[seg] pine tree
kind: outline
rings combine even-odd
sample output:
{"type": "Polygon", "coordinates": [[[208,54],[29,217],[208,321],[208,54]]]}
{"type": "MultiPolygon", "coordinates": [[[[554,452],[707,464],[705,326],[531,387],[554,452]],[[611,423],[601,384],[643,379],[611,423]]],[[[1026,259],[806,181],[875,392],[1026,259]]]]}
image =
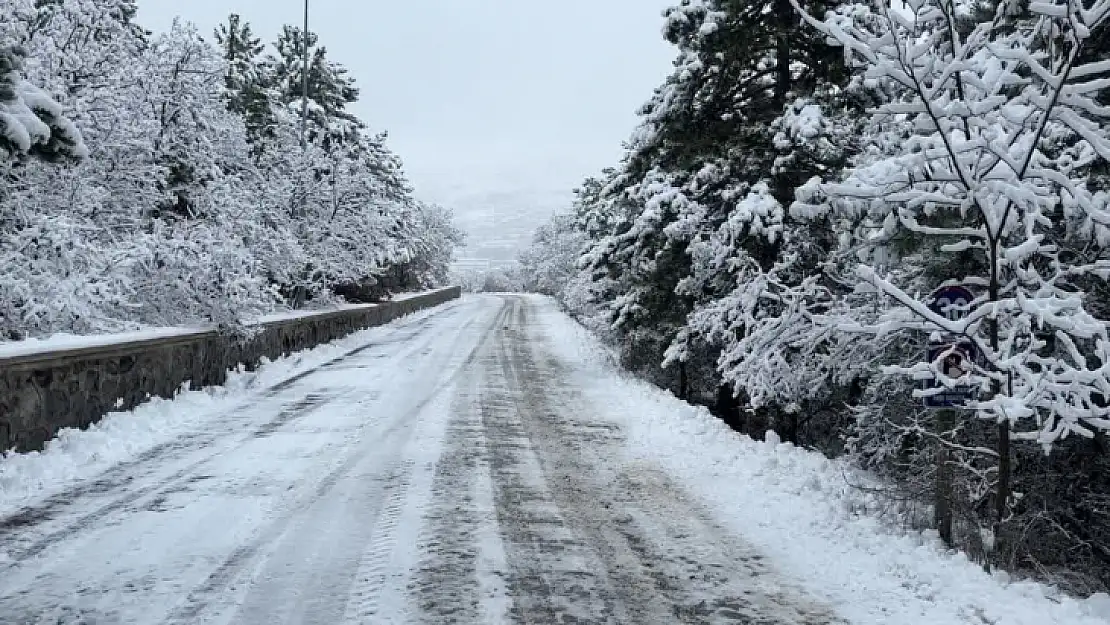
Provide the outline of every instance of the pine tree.
{"type": "MultiPolygon", "coordinates": [[[[688,0],[666,12],[665,37],[680,50],[673,73],[641,112],[644,120],[629,144],[629,153],[620,171],[601,193],[602,202],[622,215],[588,255],[596,277],[611,280],[613,320],[652,344],[639,346],[633,339],[631,351],[652,353],[647,368],[663,363],[677,369],[679,391],[684,391],[687,363],[711,370],[721,348],[720,337],[709,338],[705,313],[698,328],[688,325],[688,316],[702,309],[728,314],[715,303],[740,286],[728,268],[751,258],[760,272],[770,271],[779,257],[784,228],[795,228],[783,208],[793,199],[793,188],[814,173],[840,168],[849,152],[835,143],[849,134],[839,130],[849,106],[843,85],[847,78],[839,52],[802,28],[790,5],[775,1],[754,4],[723,0],[688,0]],[[776,206],[747,232],[742,227],[742,199],[752,193],[766,195],[776,206]],[[709,253],[721,263],[715,269],[692,256],[709,253]],[[763,223],[770,215],[778,215],[779,224],[763,223]]],[[[819,245],[810,245],[811,259],[820,258],[819,245]]]]}
{"type": "Polygon", "coordinates": [[[274,138],[276,121],[273,110],[275,97],[267,86],[268,79],[262,61],[262,54],[265,48],[260,39],[254,36],[249,23],[243,21],[238,14],[230,14],[226,24],[221,24],[215,33],[215,41],[220,47],[228,67],[225,79],[226,97],[229,110],[241,116],[244,120],[252,147],[252,155],[257,158],[267,142],[274,138]]]}
{"type": "MultiPolygon", "coordinates": [[[[310,124],[309,133],[310,139],[319,141],[328,149],[355,141],[365,125],[346,109],[348,105],[357,101],[359,92],[345,68],[329,60],[326,48],[317,45],[316,33],[308,33],[308,44],[312,52],[308,72],[308,115],[310,124]]],[[[295,107],[299,113],[302,100],[304,68],[304,35],[298,27],[286,25],[274,44],[277,55],[268,58],[271,86],[277,91],[282,102],[289,107],[295,107]]]]}

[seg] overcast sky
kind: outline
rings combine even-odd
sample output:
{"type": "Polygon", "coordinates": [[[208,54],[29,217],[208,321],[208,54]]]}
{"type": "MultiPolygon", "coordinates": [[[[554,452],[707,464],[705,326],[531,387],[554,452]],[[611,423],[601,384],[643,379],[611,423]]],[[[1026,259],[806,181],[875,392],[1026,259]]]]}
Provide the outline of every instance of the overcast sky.
{"type": "MultiPolygon", "coordinates": [[[[318,33],[332,60],[346,65],[361,87],[361,100],[354,110],[375,130],[388,130],[391,147],[403,158],[419,197],[455,208],[460,222],[471,234],[471,256],[498,256],[497,248],[518,244],[555,209],[570,202],[570,191],[586,176],[615,163],[636,120],[635,111],[668,74],[674,53],[661,38],[661,11],[676,0],[565,0],[542,2],[531,0],[311,0],[311,29],[318,33]]],[[[283,23],[301,23],[301,0],[139,0],[139,21],[152,31],[166,30],[176,15],[193,22],[207,35],[232,11],[241,14],[264,41],[271,42],[283,23]]]]}

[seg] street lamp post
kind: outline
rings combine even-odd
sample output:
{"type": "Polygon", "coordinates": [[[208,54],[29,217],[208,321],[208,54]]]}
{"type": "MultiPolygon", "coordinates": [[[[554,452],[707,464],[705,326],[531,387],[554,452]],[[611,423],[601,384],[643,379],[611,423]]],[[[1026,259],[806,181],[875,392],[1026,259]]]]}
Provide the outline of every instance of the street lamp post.
{"type": "Polygon", "coordinates": [[[303,39],[302,94],[301,128],[300,131],[302,148],[305,148],[307,144],[307,124],[308,96],[309,48],[309,0],[304,0],[304,27],[302,35],[303,39]]]}

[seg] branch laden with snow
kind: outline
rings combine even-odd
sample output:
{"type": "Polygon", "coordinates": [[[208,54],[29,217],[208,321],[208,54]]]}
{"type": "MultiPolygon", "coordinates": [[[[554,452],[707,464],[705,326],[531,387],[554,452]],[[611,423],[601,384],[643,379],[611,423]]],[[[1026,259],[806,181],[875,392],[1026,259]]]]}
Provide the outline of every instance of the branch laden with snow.
{"type": "MultiPolygon", "coordinates": [[[[880,336],[910,331],[958,336],[973,341],[985,359],[961,381],[983,388],[983,398],[971,405],[982,418],[1011,424],[1018,438],[1035,441],[1047,448],[1064,436],[1110,430],[1110,345],[1105,322],[1088,313],[1076,277],[1089,274],[1105,277],[1104,261],[1076,265],[1064,251],[1076,237],[1086,237],[1102,249],[1110,240],[1107,196],[1089,189],[1086,174],[1091,165],[1110,156],[1110,141],[1104,123],[1110,112],[1096,97],[1107,85],[1108,61],[1085,61],[1091,33],[1103,28],[1110,12],[1110,2],[1081,3],[1075,0],[1031,3],[1027,15],[1012,15],[1003,3],[993,19],[970,25],[953,3],[917,0],[905,11],[860,5],[845,8],[820,21],[795,5],[807,22],[840,44],[851,62],[863,68],[865,79],[890,84],[901,96],[874,110],[875,118],[912,129],[894,151],[887,146],[841,181],[819,185],[833,215],[855,219],[868,253],[857,277],[901,306],[876,320],[853,328],[880,336]],[[935,241],[936,253],[966,260],[948,281],[975,287],[979,294],[962,319],[954,321],[930,311],[911,281],[886,268],[908,241],[935,241]]],[[[914,377],[940,377],[937,362],[889,370],[914,377]]],[[[797,204],[795,210],[813,215],[813,204],[797,204]]]]}
{"type": "Polygon", "coordinates": [[[386,146],[384,134],[369,134],[364,123],[347,110],[359,95],[347,73],[318,47],[310,69],[310,116],[306,144],[301,145],[298,90],[281,89],[304,74],[297,54],[290,54],[300,31],[286,29],[269,57],[243,20],[231,17],[213,47],[193,26],[180,21],[156,36],[134,23],[134,0],[43,2],[15,0],[0,3],[0,42],[19,41],[26,51],[26,64],[13,48],[0,52],[0,280],[0,340],[62,332],[86,334],[148,326],[218,322],[232,326],[261,313],[346,297],[360,301],[443,283],[460,235],[446,209],[416,201],[396,155],[386,146]],[[56,166],[23,157],[14,165],[10,154],[50,157],[88,155],[80,163],[56,166]]]}
{"type": "Polygon", "coordinates": [[[24,51],[20,48],[6,47],[0,49],[0,161],[27,155],[50,160],[72,159],[80,160],[88,156],[88,150],[84,144],[81,134],[73,122],[66,117],[61,106],[40,89],[25,80],[22,75],[24,51]]]}

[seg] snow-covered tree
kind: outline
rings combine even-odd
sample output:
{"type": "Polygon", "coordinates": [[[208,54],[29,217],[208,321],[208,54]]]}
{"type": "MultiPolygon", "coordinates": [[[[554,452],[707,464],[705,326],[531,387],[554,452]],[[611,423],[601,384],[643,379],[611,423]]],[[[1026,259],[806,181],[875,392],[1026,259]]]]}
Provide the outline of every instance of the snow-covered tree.
{"type": "MultiPolygon", "coordinates": [[[[310,121],[309,136],[328,150],[356,140],[366,125],[346,108],[358,100],[359,90],[343,65],[330,61],[326,48],[317,44],[317,34],[309,32],[308,45],[311,51],[311,59],[308,68],[308,116],[310,121]]],[[[268,58],[270,84],[286,105],[300,112],[302,104],[304,70],[304,52],[305,36],[302,30],[294,26],[286,25],[274,44],[275,54],[268,58]]]]}
{"type": "Polygon", "coordinates": [[[566,290],[569,284],[578,275],[577,262],[588,241],[584,234],[576,228],[573,215],[560,213],[553,216],[548,223],[538,228],[533,238],[532,246],[521,255],[519,260],[524,278],[526,290],[551,296],[561,301],[566,300],[566,290]]]}
{"type": "Polygon", "coordinates": [[[252,147],[252,153],[257,156],[265,147],[265,142],[274,139],[276,120],[274,110],[276,95],[267,83],[268,78],[262,56],[266,46],[254,34],[249,23],[236,14],[231,14],[226,23],[220,25],[215,32],[215,40],[221,51],[226,64],[225,95],[229,109],[243,118],[252,147]]]}
{"type": "Polygon", "coordinates": [[[671,383],[682,394],[692,386],[708,386],[728,403],[733,393],[744,394],[743,385],[728,377],[737,368],[718,358],[748,331],[720,302],[748,286],[735,272],[742,266],[763,273],[776,266],[784,245],[795,246],[789,253],[792,276],[781,269],[775,281],[800,280],[801,266],[812,266],[830,244],[818,228],[792,225],[784,207],[792,199],[793,187],[812,175],[839,170],[850,151],[850,123],[843,122],[851,103],[841,83],[848,80],[840,56],[820,35],[802,27],[788,4],[781,2],[746,4],[713,0],[689,0],[666,11],[664,33],[678,49],[675,70],[642,111],[643,120],[629,143],[629,152],[620,168],[596,193],[607,229],[584,257],[611,308],[616,330],[628,336],[628,349],[642,356],[645,370],[662,365],[677,376],[671,383]],[[690,365],[705,370],[721,369],[697,384],[687,384],[690,365]],[[770,211],[754,218],[749,209],[757,205],[770,211]]]}
{"type": "Polygon", "coordinates": [[[63,159],[82,159],[89,155],[80,133],[72,121],[66,117],[61,106],[40,89],[26,81],[22,76],[24,50],[9,46],[0,49],[0,162],[23,155],[29,155],[51,161],[63,159]]]}
{"type": "Polygon", "coordinates": [[[145,69],[150,79],[144,98],[157,123],[157,133],[153,138],[154,160],[165,171],[159,187],[168,199],[155,209],[161,214],[190,218],[199,218],[206,185],[217,177],[239,170],[247,150],[243,118],[221,107],[220,88],[226,73],[226,67],[217,50],[202,40],[194,27],[175,21],[170,31],[154,40],[144,56],[148,63],[145,69]]]}
{"type": "Polygon", "coordinates": [[[1110,391],[1110,348],[1105,321],[1091,314],[1078,280],[1108,277],[1105,253],[1110,216],[1105,192],[1091,189],[1086,175],[1092,165],[1110,157],[1105,121],[1110,111],[1097,100],[1110,67],[1102,60],[1086,60],[1092,33],[1101,31],[1110,13],[1110,3],[1065,0],[1030,3],[1026,13],[1007,3],[999,4],[992,18],[968,25],[968,10],[961,4],[916,0],[905,11],[861,5],[843,9],[821,21],[801,11],[811,25],[843,46],[849,60],[864,67],[866,79],[891,84],[901,96],[875,109],[874,116],[913,123],[913,132],[895,148],[879,145],[871,162],[861,163],[845,180],[810,185],[794,208],[796,215],[842,217],[856,225],[851,236],[859,285],[896,304],[877,318],[846,328],[882,338],[907,333],[970,341],[981,355],[981,363],[968,362],[958,380],[946,375],[942,353],[936,361],[887,368],[887,372],[980,388],[980,397],[967,405],[980,418],[997,425],[996,524],[1006,520],[1010,503],[1011,439],[1026,440],[1047,448],[1070,435],[1089,437],[1110,427],[1105,399],[1110,391]],[[897,269],[902,259],[927,250],[930,255],[969,259],[952,265],[944,284],[961,284],[977,290],[975,300],[957,314],[942,315],[930,310],[917,278],[897,269]]]}
{"type": "Polygon", "coordinates": [[[416,202],[397,156],[346,109],[357,93],[352,81],[318,49],[314,84],[323,104],[311,103],[310,142],[301,146],[299,93],[287,101],[275,85],[280,82],[245,22],[232,18],[217,34],[218,47],[203,41],[192,26],[180,22],[156,37],[134,23],[135,5],[131,0],[15,0],[0,4],[0,42],[14,42],[27,52],[25,63],[5,47],[5,62],[20,72],[5,71],[0,82],[23,99],[4,98],[0,111],[17,110],[37,143],[22,142],[16,151],[45,154],[66,148],[63,120],[69,119],[88,145],[88,157],[77,165],[57,166],[26,158],[0,160],[0,336],[5,339],[63,331],[82,333],[111,331],[136,326],[216,322],[234,325],[252,316],[313,298],[320,304],[334,299],[346,284],[371,284],[380,294],[441,283],[459,237],[446,210],[416,202]],[[67,113],[46,136],[40,124],[62,109],[67,113]],[[42,93],[52,96],[51,105],[30,106],[42,93]]]}

